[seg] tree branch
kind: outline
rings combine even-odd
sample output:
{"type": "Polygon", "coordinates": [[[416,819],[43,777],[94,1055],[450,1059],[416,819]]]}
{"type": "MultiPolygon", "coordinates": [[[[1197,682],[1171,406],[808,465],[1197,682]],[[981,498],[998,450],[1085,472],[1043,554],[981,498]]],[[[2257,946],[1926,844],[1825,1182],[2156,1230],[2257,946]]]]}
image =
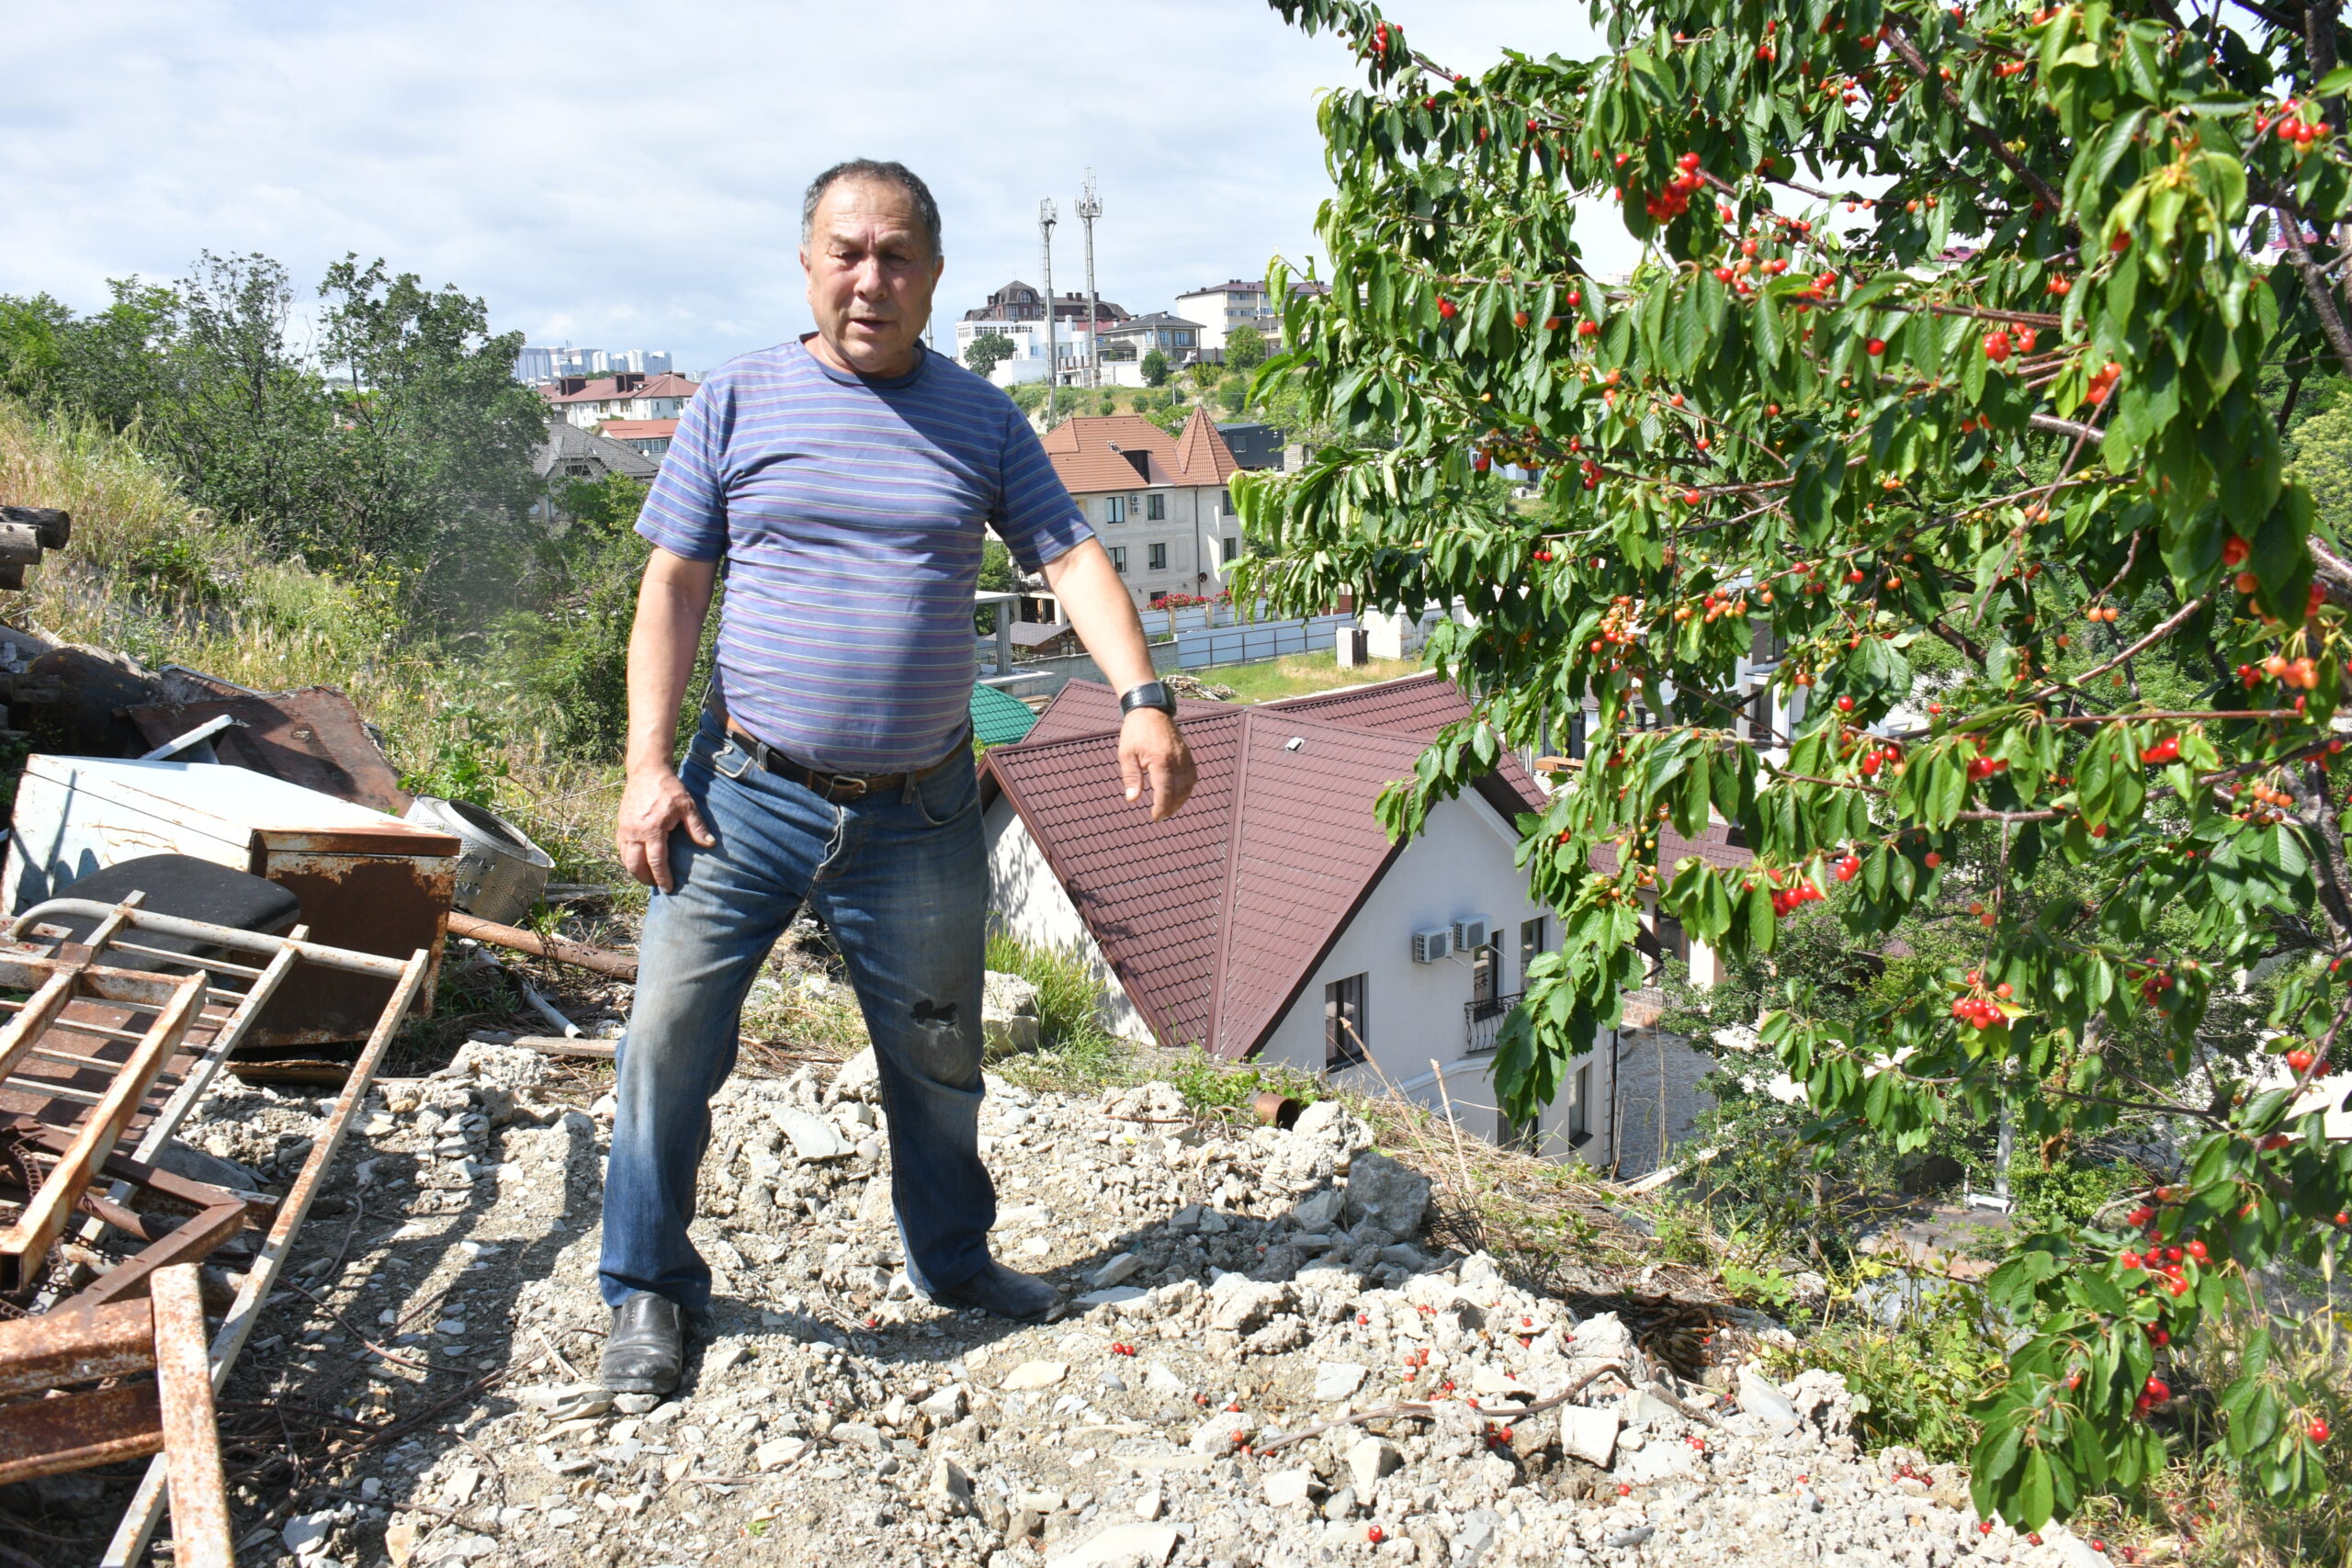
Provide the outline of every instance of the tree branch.
{"type": "Polygon", "coordinates": [[[1887,36],[1891,46],[1925,85],[1937,90],[1944,102],[1980,141],[2000,162],[2030,188],[2053,217],[2063,213],[2064,205],[2058,192],[2000,141],[1996,135],[1969,114],[1962,99],[1950,85],[1941,80],[1911,37],[1903,28],[1888,26],[1887,36]]]}

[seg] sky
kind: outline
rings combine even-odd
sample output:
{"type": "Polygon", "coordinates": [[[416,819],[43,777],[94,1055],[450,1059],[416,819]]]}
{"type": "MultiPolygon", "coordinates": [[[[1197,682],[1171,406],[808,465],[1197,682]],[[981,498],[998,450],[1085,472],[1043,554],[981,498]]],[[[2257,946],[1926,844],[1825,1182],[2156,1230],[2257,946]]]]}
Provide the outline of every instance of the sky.
{"type": "MultiPolygon", "coordinates": [[[[0,108],[0,293],[47,292],[84,310],[105,304],[109,276],[183,276],[199,251],[272,255],[307,289],[346,251],[487,299],[494,327],[545,344],[671,350],[680,369],[700,371],[809,327],[796,254],[800,194],[812,174],[844,156],[899,158],[930,182],[943,207],[947,262],[935,312],[943,327],[1012,276],[1038,283],[1037,202],[1056,199],[1055,288],[1083,288],[1083,242],[1072,210],[1090,165],[1101,191],[1096,273],[1102,296],[1136,312],[1169,308],[1184,290],[1314,254],[1313,212],[1329,186],[1313,115],[1317,91],[1362,82],[1338,39],[1288,29],[1261,0],[743,0],[572,1],[11,0],[0,108]]],[[[1480,70],[1508,48],[1588,56],[1600,50],[1580,6],[1540,0],[1399,0],[1387,8],[1418,47],[1460,70],[1480,70]]]]}

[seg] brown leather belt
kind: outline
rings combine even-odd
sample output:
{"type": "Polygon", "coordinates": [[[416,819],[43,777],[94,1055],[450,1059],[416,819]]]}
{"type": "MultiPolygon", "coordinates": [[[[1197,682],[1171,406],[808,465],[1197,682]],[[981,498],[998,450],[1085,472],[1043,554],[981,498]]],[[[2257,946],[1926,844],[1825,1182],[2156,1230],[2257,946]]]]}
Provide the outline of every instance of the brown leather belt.
{"type": "Polygon", "coordinates": [[[969,741],[961,739],[940,761],[922,770],[882,774],[864,774],[821,772],[800,763],[738,726],[730,717],[721,716],[727,735],[748,751],[762,769],[803,785],[833,804],[846,803],[903,787],[910,777],[922,778],[946,765],[963,752],[969,741]]]}

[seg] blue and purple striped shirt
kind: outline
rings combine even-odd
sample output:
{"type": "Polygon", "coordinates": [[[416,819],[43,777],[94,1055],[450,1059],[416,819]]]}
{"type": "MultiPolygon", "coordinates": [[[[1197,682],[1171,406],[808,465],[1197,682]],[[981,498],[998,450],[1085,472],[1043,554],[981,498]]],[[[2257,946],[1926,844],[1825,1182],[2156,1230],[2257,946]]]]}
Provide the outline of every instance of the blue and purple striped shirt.
{"type": "Polygon", "coordinates": [[[834,772],[888,773],[922,766],[943,758],[966,725],[976,669],[972,604],[987,527],[992,526],[1023,568],[1033,571],[1093,536],[1023,415],[1001,389],[933,351],[906,378],[876,380],[832,369],[794,341],[738,357],[710,376],[684,412],[636,526],[651,544],[691,560],[728,562],[715,682],[728,714],[746,730],[808,765],[834,772]]]}

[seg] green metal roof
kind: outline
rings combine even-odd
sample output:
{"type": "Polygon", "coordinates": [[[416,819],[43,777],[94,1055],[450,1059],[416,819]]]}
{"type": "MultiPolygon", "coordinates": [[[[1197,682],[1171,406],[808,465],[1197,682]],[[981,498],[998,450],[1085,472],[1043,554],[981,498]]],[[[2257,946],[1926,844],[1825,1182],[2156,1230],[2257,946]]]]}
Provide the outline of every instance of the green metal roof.
{"type": "Polygon", "coordinates": [[[971,704],[971,714],[976,737],[983,746],[991,747],[1014,743],[1023,739],[1035,722],[1035,715],[1023,703],[1002,692],[983,684],[975,684],[971,704]]]}

